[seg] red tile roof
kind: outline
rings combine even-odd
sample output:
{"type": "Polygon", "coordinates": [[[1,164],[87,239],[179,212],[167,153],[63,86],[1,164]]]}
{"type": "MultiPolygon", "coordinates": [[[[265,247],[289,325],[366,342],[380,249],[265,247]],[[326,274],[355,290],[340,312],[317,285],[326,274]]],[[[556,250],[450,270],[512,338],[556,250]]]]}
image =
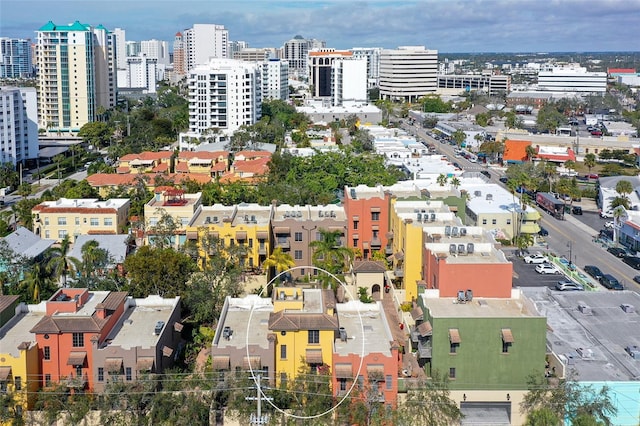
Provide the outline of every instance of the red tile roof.
{"type": "Polygon", "coordinates": [[[116,168],[116,173],[122,174],[126,174],[130,173],[130,167],[125,166],[121,166],[116,168]]]}
{"type": "Polygon", "coordinates": [[[188,163],[184,162],[180,162],[176,164],[175,169],[176,172],[189,172],[189,167],[188,163]]]}
{"type": "Polygon", "coordinates": [[[503,161],[527,161],[526,147],[531,145],[531,141],[515,140],[506,140],[505,145],[503,156],[503,161]]]}
{"type": "Polygon", "coordinates": [[[173,182],[175,185],[187,180],[191,180],[201,184],[211,182],[211,178],[208,174],[200,173],[163,174],[156,175],[152,174],[114,174],[98,173],[88,176],[86,179],[89,184],[94,187],[113,186],[129,186],[134,184],[137,178],[143,178],[148,184],[148,186],[152,186],[156,176],[160,176],[164,180],[173,182]]]}
{"type": "Polygon", "coordinates": [[[152,168],[152,172],[161,173],[168,171],[169,165],[166,163],[161,163],[156,166],[152,168]]]}
{"type": "Polygon", "coordinates": [[[173,153],[170,151],[166,151],[154,152],[146,151],[136,154],[128,154],[121,157],[119,161],[131,161],[136,159],[143,160],[155,160],[170,159],[173,153]]]}
{"type": "Polygon", "coordinates": [[[246,151],[241,151],[237,152],[234,156],[234,159],[239,160],[248,160],[268,157],[266,158],[271,158],[272,154],[270,152],[266,151],[254,151],[244,150],[246,151]]]}
{"type": "Polygon", "coordinates": [[[254,175],[265,175],[268,171],[268,164],[271,158],[261,158],[257,159],[240,161],[234,161],[233,168],[236,174],[241,172],[244,173],[251,173],[254,175]]]}
{"type": "Polygon", "coordinates": [[[632,68],[610,68],[607,70],[608,74],[635,74],[636,70],[632,68]]]}
{"type": "Polygon", "coordinates": [[[218,162],[212,166],[211,170],[215,172],[225,171],[227,169],[227,165],[223,162],[218,162]]]}
{"type": "Polygon", "coordinates": [[[215,151],[211,152],[203,151],[183,151],[178,154],[178,160],[188,160],[196,158],[199,159],[218,159],[219,157],[228,158],[230,154],[228,151],[215,151]]]}

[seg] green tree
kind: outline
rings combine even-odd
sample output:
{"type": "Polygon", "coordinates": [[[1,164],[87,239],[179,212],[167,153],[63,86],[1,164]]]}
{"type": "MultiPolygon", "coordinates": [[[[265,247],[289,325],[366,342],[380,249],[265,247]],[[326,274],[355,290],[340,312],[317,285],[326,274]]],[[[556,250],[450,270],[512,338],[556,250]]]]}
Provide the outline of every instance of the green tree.
{"type": "Polygon", "coordinates": [[[521,128],[522,126],[522,122],[521,118],[517,115],[515,111],[510,111],[505,114],[505,127],[514,129],[517,128],[521,128]]]}
{"type": "Polygon", "coordinates": [[[525,148],[525,153],[528,161],[532,161],[536,156],[537,154],[537,150],[531,145],[527,145],[525,148]]]}
{"type": "Polygon", "coordinates": [[[414,389],[408,390],[405,401],[398,408],[398,412],[399,420],[397,424],[401,426],[418,425],[445,426],[459,423],[463,416],[456,402],[451,399],[448,387],[448,379],[443,375],[436,371],[431,379],[424,380],[414,389]]]}
{"type": "Polygon", "coordinates": [[[145,297],[150,294],[159,295],[163,297],[173,297],[184,294],[189,275],[196,270],[196,265],[192,258],[185,254],[176,251],[170,248],[154,248],[147,245],[139,248],[136,252],[125,259],[124,266],[129,281],[127,289],[133,297],[145,297]]]}
{"type": "Polygon", "coordinates": [[[463,143],[466,139],[466,134],[463,130],[459,129],[457,129],[451,136],[453,140],[459,148],[461,147],[463,143]]]}
{"type": "MultiPolygon", "coordinates": [[[[313,251],[312,258],[314,266],[321,268],[335,275],[343,273],[350,266],[354,256],[353,250],[348,247],[342,245],[340,240],[342,233],[341,231],[331,231],[319,228],[320,239],[311,242],[310,245],[313,251]]],[[[332,287],[337,285],[331,277],[320,274],[321,278],[325,281],[325,285],[331,283],[332,287]]]]}
{"type": "Polygon", "coordinates": [[[67,278],[70,274],[73,275],[76,271],[80,271],[81,267],[80,262],[76,259],[68,255],[71,247],[71,242],[69,236],[65,235],[58,247],[51,247],[48,251],[47,256],[49,259],[47,266],[49,270],[57,280],[62,279],[62,287],[68,287],[67,278]]]}
{"type": "MultiPolygon", "coordinates": [[[[289,269],[294,267],[296,264],[294,259],[288,252],[284,252],[281,247],[276,247],[273,251],[271,255],[263,262],[262,267],[270,270],[271,268],[275,269],[276,275],[277,275],[289,269]]],[[[285,280],[285,276],[283,274],[280,278],[282,282],[285,280]]],[[[274,275],[269,274],[269,281],[274,275]]]]}
{"type": "Polygon", "coordinates": [[[40,303],[43,297],[46,298],[50,297],[53,292],[57,287],[46,270],[46,267],[38,263],[34,263],[26,273],[24,279],[21,284],[21,290],[20,292],[25,300],[30,303],[40,303]]]}
{"type": "Polygon", "coordinates": [[[174,218],[163,209],[158,209],[157,213],[159,213],[160,217],[154,225],[148,226],[147,233],[150,245],[151,245],[157,248],[169,248],[175,246],[176,233],[179,228],[179,225],[174,218]]]}
{"type": "Polygon", "coordinates": [[[110,141],[112,133],[112,130],[108,124],[100,121],[90,122],[82,126],[77,135],[82,138],[84,142],[96,148],[102,148],[108,145],[110,141]]]}
{"type": "Polygon", "coordinates": [[[20,179],[18,172],[15,169],[12,163],[0,163],[0,188],[10,187],[14,188],[18,186],[20,179]]]}
{"type": "Polygon", "coordinates": [[[557,414],[548,408],[540,408],[531,411],[528,415],[526,421],[525,426],[558,426],[562,424],[557,414]]]}
{"type": "Polygon", "coordinates": [[[588,168],[589,172],[590,174],[592,169],[592,168],[596,166],[596,158],[595,154],[591,153],[587,153],[584,158],[584,165],[588,168]]]}
{"type": "Polygon", "coordinates": [[[96,278],[97,277],[104,274],[104,270],[113,260],[106,249],[100,248],[99,243],[95,240],[90,240],[83,244],[81,248],[81,265],[80,263],[82,277],[86,279],[96,278]]]}
{"type": "Polygon", "coordinates": [[[437,177],[436,181],[440,187],[445,186],[448,180],[448,176],[442,173],[437,177]]]}
{"type": "Polygon", "coordinates": [[[634,188],[633,189],[633,184],[628,180],[625,179],[618,181],[615,188],[616,192],[622,196],[622,197],[626,197],[633,192],[634,188]]]}

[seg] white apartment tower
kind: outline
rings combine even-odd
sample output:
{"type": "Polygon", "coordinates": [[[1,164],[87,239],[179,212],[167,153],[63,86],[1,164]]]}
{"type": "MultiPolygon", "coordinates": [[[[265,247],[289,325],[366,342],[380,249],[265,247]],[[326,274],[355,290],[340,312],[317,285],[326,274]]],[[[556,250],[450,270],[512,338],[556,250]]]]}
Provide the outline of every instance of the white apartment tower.
{"type": "Polygon", "coordinates": [[[37,158],[39,149],[38,140],[38,120],[37,97],[36,89],[31,87],[18,88],[14,87],[0,87],[0,164],[5,163],[17,164],[24,161],[37,158]]]}
{"type": "Polygon", "coordinates": [[[289,67],[288,62],[280,59],[272,58],[262,62],[262,94],[263,100],[269,100],[274,99],[285,100],[289,100],[289,88],[288,84],[289,72],[289,67]]]}
{"type": "Polygon", "coordinates": [[[117,69],[121,70],[126,68],[127,62],[126,36],[126,30],[119,28],[114,28],[113,32],[115,39],[116,53],[116,57],[117,69]]]}
{"type": "Polygon", "coordinates": [[[378,86],[379,82],[380,55],[382,48],[375,47],[373,48],[361,48],[357,47],[349,50],[353,53],[353,58],[360,59],[365,58],[367,61],[367,71],[368,87],[370,88],[378,86]]]}
{"type": "Polygon", "coordinates": [[[189,133],[200,135],[215,128],[222,137],[229,137],[243,125],[254,125],[261,117],[262,100],[261,85],[261,66],[257,64],[229,59],[211,58],[207,64],[198,66],[191,70],[189,74],[189,133]]]}
{"type": "Polygon", "coordinates": [[[185,55],[186,69],[187,73],[198,65],[203,65],[208,64],[211,58],[228,58],[228,44],[229,42],[228,31],[223,25],[209,24],[194,24],[192,28],[183,31],[183,39],[185,50],[185,55]]]}
{"type": "Polygon", "coordinates": [[[437,92],[438,50],[428,50],[423,46],[400,46],[397,50],[382,50],[380,57],[380,81],[379,85],[381,99],[401,99],[412,102],[423,96],[437,92]]]}
{"type": "Polygon", "coordinates": [[[31,41],[28,39],[18,39],[14,38],[0,37],[0,78],[12,78],[31,77],[33,73],[31,46],[31,41]]]}
{"type": "Polygon", "coordinates": [[[169,65],[170,61],[169,46],[167,41],[153,39],[151,40],[145,40],[140,42],[140,53],[145,55],[148,58],[157,60],[157,64],[162,65],[169,65]]]}
{"type": "Polygon", "coordinates": [[[367,103],[367,62],[366,58],[357,59],[351,58],[349,59],[336,59],[331,66],[331,97],[333,106],[342,106],[344,101],[350,101],[363,103],[367,103]]]}
{"type": "Polygon", "coordinates": [[[127,58],[126,86],[121,87],[134,88],[138,88],[145,89],[146,93],[156,93],[157,81],[157,59],[148,57],[142,53],[137,57],[131,57],[127,58]]]}
{"type": "MultiPolygon", "coordinates": [[[[308,53],[309,83],[313,88],[312,97],[322,97],[327,98],[332,96],[332,65],[337,60],[347,58],[352,58],[353,54],[349,51],[338,51],[332,48],[326,48],[322,49],[313,49],[308,53]]],[[[364,76],[366,83],[366,73],[364,76]]]]}
{"type": "Polygon", "coordinates": [[[115,36],[102,26],[94,27],[78,22],[61,26],[50,21],[37,31],[37,40],[36,53],[38,68],[39,101],[40,127],[55,132],[78,132],[83,125],[94,120],[97,108],[101,107],[108,109],[115,106],[117,85],[115,54],[115,36]]]}

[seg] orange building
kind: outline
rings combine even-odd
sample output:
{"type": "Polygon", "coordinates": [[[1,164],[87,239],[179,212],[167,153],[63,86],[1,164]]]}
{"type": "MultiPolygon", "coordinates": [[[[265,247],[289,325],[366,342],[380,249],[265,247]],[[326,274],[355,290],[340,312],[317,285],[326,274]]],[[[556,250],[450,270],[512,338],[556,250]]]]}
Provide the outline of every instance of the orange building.
{"type": "Polygon", "coordinates": [[[271,160],[271,153],[266,151],[240,151],[234,155],[234,159],[229,171],[221,176],[220,182],[227,183],[239,181],[251,184],[257,183],[266,176],[269,170],[268,164],[271,160]]]}
{"type": "Polygon", "coordinates": [[[46,303],[46,314],[30,331],[35,334],[40,352],[42,379],[42,385],[46,387],[55,382],[65,383],[69,388],[77,390],[94,390],[93,364],[92,366],[94,343],[102,343],[124,312],[127,293],[102,291],[89,292],[86,288],[63,288],[56,292],[46,303]]]}
{"type": "Polygon", "coordinates": [[[361,250],[363,259],[369,259],[374,251],[382,250],[388,245],[389,215],[391,193],[384,190],[383,186],[371,187],[360,185],[356,187],[345,187],[344,205],[347,223],[347,246],[361,250]]]}
{"type": "Polygon", "coordinates": [[[507,164],[517,163],[521,163],[526,161],[529,159],[527,155],[527,147],[532,145],[530,141],[520,140],[507,140],[505,144],[503,156],[503,162],[507,164]]]}
{"type": "Polygon", "coordinates": [[[423,268],[424,286],[428,289],[439,289],[439,297],[457,297],[460,291],[471,290],[473,297],[496,298],[511,298],[513,266],[501,250],[496,249],[494,239],[480,227],[449,227],[445,230],[440,227],[426,228],[423,258],[423,268]]]}
{"type": "Polygon", "coordinates": [[[212,152],[202,151],[198,152],[194,151],[181,151],[178,155],[175,171],[177,173],[199,173],[208,174],[214,178],[222,176],[229,168],[230,160],[228,151],[218,151],[212,152]]]}

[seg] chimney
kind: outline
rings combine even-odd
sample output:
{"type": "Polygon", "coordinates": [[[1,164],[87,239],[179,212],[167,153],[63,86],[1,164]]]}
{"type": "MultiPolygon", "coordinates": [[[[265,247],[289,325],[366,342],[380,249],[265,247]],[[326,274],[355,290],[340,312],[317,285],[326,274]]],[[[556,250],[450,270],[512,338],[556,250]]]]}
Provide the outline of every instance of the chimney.
{"type": "Polygon", "coordinates": [[[106,317],[106,309],[105,309],[103,304],[101,303],[97,305],[96,304],[96,308],[95,313],[98,319],[105,319],[106,317]]]}

